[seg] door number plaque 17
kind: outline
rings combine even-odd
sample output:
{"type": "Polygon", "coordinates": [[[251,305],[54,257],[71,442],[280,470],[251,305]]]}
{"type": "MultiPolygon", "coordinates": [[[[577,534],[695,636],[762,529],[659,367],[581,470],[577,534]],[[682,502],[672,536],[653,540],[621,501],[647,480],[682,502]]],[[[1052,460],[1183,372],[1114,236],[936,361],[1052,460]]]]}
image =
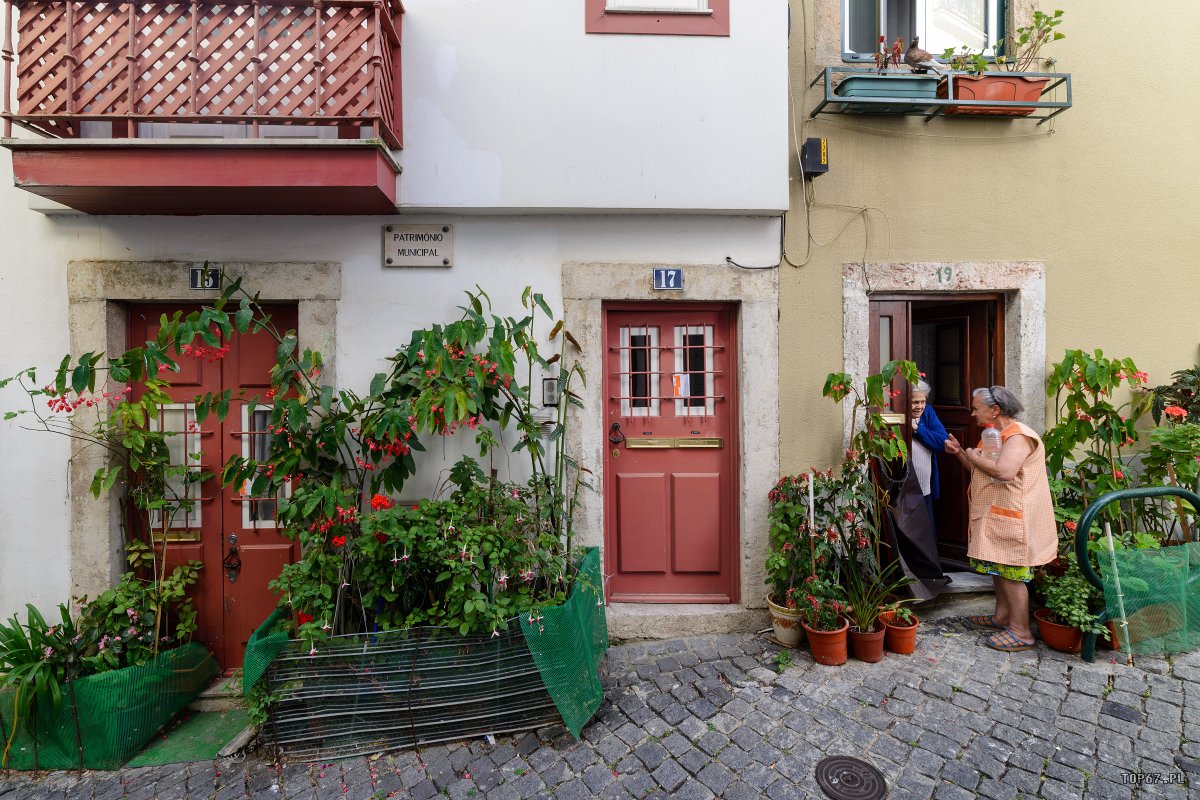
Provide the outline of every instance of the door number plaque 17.
{"type": "Polygon", "coordinates": [[[658,290],[683,290],[684,277],[682,268],[653,268],[653,289],[658,290]]]}

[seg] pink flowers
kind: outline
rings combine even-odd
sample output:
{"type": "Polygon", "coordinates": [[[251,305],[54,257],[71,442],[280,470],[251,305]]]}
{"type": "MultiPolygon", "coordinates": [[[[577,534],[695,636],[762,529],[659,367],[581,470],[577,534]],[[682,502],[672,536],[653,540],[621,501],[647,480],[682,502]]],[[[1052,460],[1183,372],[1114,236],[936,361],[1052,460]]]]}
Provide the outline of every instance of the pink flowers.
{"type": "Polygon", "coordinates": [[[1113,477],[1118,480],[1124,479],[1124,475],[1122,471],[1118,469],[1113,469],[1113,477]]]}

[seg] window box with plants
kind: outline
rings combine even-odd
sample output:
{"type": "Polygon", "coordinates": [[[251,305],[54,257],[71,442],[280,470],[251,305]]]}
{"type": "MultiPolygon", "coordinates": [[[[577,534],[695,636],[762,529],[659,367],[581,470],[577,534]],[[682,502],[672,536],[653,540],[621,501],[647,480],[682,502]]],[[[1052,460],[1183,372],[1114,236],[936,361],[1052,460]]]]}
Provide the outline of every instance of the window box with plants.
{"type": "Polygon", "coordinates": [[[1014,37],[999,40],[996,51],[1008,53],[989,60],[981,53],[973,53],[966,45],[958,50],[947,48],[941,56],[954,72],[943,78],[937,87],[937,98],[972,102],[997,101],[1005,105],[948,105],[942,113],[951,115],[1030,116],[1037,106],[1018,104],[1039,102],[1053,75],[1032,71],[1040,62],[1039,57],[1041,49],[1045,44],[1065,38],[1065,34],[1055,29],[1061,24],[1063,12],[1057,9],[1051,14],[1035,11],[1032,25],[1018,28],[1014,37]],[[987,71],[993,65],[998,71],[987,71]]]}

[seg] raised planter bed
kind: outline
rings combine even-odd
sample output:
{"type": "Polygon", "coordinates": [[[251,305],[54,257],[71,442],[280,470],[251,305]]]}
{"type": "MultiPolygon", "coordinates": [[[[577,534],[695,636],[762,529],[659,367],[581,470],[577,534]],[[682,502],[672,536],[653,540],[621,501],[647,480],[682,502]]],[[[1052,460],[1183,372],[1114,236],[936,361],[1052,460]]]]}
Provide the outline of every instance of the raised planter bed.
{"type": "Polygon", "coordinates": [[[479,736],[540,728],[561,722],[576,736],[601,704],[602,692],[597,670],[607,644],[607,630],[600,592],[599,552],[593,548],[581,563],[581,576],[569,600],[561,606],[541,609],[531,621],[529,616],[516,617],[498,634],[462,635],[444,628],[417,628],[333,637],[325,642],[290,640],[281,632],[272,632],[282,617],[278,611],[250,638],[243,681],[247,692],[261,678],[270,699],[264,737],[283,759],[306,761],[360,755],[479,736]]]}
{"type": "Polygon", "coordinates": [[[46,703],[38,703],[32,726],[21,720],[13,730],[13,690],[0,693],[0,752],[12,736],[6,767],[19,770],[74,769],[118,769],[134,756],[170,720],[208,686],[219,670],[215,661],[201,644],[194,643],[160,653],[151,663],[90,675],[63,686],[62,706],[56,717],[46,703]]]}

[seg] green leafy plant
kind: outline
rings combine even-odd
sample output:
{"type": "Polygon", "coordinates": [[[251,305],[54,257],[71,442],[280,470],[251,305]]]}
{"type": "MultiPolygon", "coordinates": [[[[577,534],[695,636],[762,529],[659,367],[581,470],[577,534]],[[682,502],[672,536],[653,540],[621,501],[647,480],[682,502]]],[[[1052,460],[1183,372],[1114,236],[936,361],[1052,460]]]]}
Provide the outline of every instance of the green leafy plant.
{"type": "Polygon", "coordinates": [[[553,316],[541,295],[527,288],[520,299],[527,314],[520,318],[495,315],[483,290],[469,292],[459,320],[415,331],[408,345],[390,357],[391,370],[375,376],[366,395],[321,385],[319,353],[296,353],[294,333],[274,331],[255,297],[243,294],[240,301],[251,322],[274,334],[281,344],[272,374],[270,430],[274,434],[269,458],[260,461],[235,456],[226,463],[221,480],[228,485],[246,484],[254,497],[278,497],[278,521],[284,533],[300,540],[302,556],[270,585],[293,610],[298,634],[311,640],[348,632],[427,624],[451,626],[464,633],[495,631],[504,620],[541,604],[561,602],[575,578],[572,518],[588,472],[566,456],[564,434],[569,407],[581,403],[571,387],[584,376],[573,355],[579,347],[569,332],[553,316]],[[451,468],[449,496],[397,509],[390,497],[416,469],[412,451],[420,449],[418,434],[472,433],[481,458],[491,459],[506,431],[517,435],[511,451],[529,456],[532,478],[520,486],[498,482],[470,456],[451,468]],[[548,424],[531,398],[536,371],[556,375],[560,400],[548,424]],[[546,340],[559,351],[546,358],[539,349],[546,340]]]}
{"type": "MultiPolygon", "coordinates": [[[[1047,381],[1047,394],[1054,398],[1055,423],[1043,436],[1047,457],[1047,466],[1057,519],[1061,522],[1060,555],[1071,549],[1076,521],[1090,502],[1103,493],[1133,486],[1126,453],[1138,443],[1137,421],[1148,408],[1148,398],[1142,391],[1148,377],[1128,358],[1108,358],[1100,351],[1067,350],[1062,361],[1052,365],[1047,381]],[[1122,403],[1117,398],[1123,387],[1129,387],[1130,399],[1122,403]]],[[[1105,509],[1104,516],[1126,539],[1135,531],[1148,531],[1161,527],[1161,515],[1153,504],[1126,504],[1105,509]]]]}
{"type": "MultiPolygon", "coordinates": [[[[30,728],[40,705],[48,702],[50,706],[49,719],[54,720],[61,712],[64,683],[68,692],[73,692],[72,682],[86,673],[85,654],[92,642],[85,633],[78,630],[66,605],[59,605],[60,623],[50,626],[34,606],[26,604],[26,621],[23,625],[15,614],[0,627],[0,689],[13,688],[12,727],[0,758],[0,767],[4,766],[18,727],[30,728]]],[[[74,721],[78,735],[78,717],[74,721]]]]}
{"type": "Polygon", "coordinates": [[[1031,25],[1017,28],[1013,36],[996,40],[994,59],[985,55],[985,51],[973,52],[967,44],[959,48],[947,47],[941,55],[941,59],[949,64],[952,70],[976,74],[984,74],[993,64],[997,69],[1006,71],[1027,72],[1038,66],[1041,48],[1047,44],[1065,38],[1065,34],[1055,30],[1062,22],[1063,10],[1056,10],[1051,14],[1035,11],[1031,25]]]}
{"type": "Polygon", "coordinates": [[[1045,599],[1045,604],[1054,622],[1077,628],[1086,633],[1097,633],[1108,637],[1108,627],[1099,624],[1097,614],[1092,610],[1103,601],[1097,591],[1084,577],[1076,561],[1071,560],[1067,569],[1063,575],[1057,576],[1047,573],[1040,578],[1040,587],[1045,599]]]}
{"type": "Polygon", "coordinates": [[[873,578],[864,577],[859,570],[848,567],[845,571],[846,579],[845,595],[856,627],[864,633],[876,630],[878,618],[888,597],[914,581],[914,579],[899,575],[898,565],[892,563],[873,578]]]}
{"type": "Polygon", "coordinates": [[[804,595],[798,603],[798,608],[805,623],[809,628],[819,631],[837,631],[844,623],[843,615],[847,610],[845,599],[845,591],[839,583],[826,578],[810,577],[804,587],[804,595]]]}
{"type": "Polygon", "coordinates": [[[881,613],[887,613],[891,614],[892,624],[902,627],[908,627],[916,623],[918,619],[915,613],[908,607],[908,603],[916,602],[915,598],[898,601],[885,604],[882,608],[881,613]]]}
{"type": "Polygon", "coordinates": [[[779,672],[784,672],[792,665],[792,657],[790,651],[786,649],[777,652],[775,658],[778,673],[779,672]]]}
{"type": "Polygon", "coordinates": [[[147,663],[157,652],[189,642],[196,629],[196,611],[187,591],[197,581],[202,564],[199,560],[177,565],[161,580],[143,578],[155,560],[153,549],[139,540],[127,545],[127,559],[132,569],[124,574],[115,586],[103,592],[90,602],[85,597],[77,601],[82,607],[78,623],[95,647],[85,658],[95,672],[147,663]]]}
{"type": "MultiPolygon", "coordinates": [[[[169,536],[178,515],[193,511],[197,485],[213,476],[196,468],[194,462],[200,454],[189,453],[182,463],[171,455],[172,438],[185,432],[166,430],[158,423],[161,408],[173,402],[168,392],[170,376],[180,370],[179,358],[189,356],[213,358],[223,356],[229,347],[220,343],[232,334],[233,326],[228,314],[214,307],[184,315],[163,316],[155,338],[112,358],[93,352],[62,358],[50,382],[42,386],[33,367],[0,381],[0,389],[14,382],[26,394],[30,407],[4,413],[5,420],[21,420],[30,429],[64,436],[106,452],[109,462],[95,471],[89,488],[96,498],[122,485],[120,518],[126,546],[130,547],[130,568],[153,583],[153,633],[147,640],[150,651],[157,654],[165,634],[160,616],[179,589],[179,570],[168,573],[169,536]],[[136,545],[154,537],[163,542],[159,549],[136,545]]],[[[204,404],[222,416],[229,410],[229,392],[219,397],[207,397],[204,404]]],[[[126,576],[126,587],[135,579],[126,576]]]]}
{"type": "Polygon", "coordinates": [[[972,53],[968,45],[963,45],[959,50],[949,47],[944,50],[941,57],[943,61],[946,61],[952,70],[979,74],[985,72],[989,66],[989,61],[982,52],[972,53]]]}
{"type": "Polygon", "coordinates": [[[1151,412],[1156,425],[1162,422],[1165,409],[1169,406],[1176,406],[1185,413],[1181,417],[1177,417],[1176,422],[1200,423],[1200,364],[1190,368],[1173,372],[1171,383],[1158,386],[1151,390],[1153,397],[1151,412]]]}
{"type": "Polygon", "coordinates": [[[1065,38],[1065,34],[1055,29],[1062,23],[1063,10],[1056,10],[1050,14],[1034,10],[1032,25],[1017,28],[1013,36],[998,40],[996,47],[997,56],[995,62],[999,68],[1010,71],[1025,72],[1038,64],[1041,48],[1047,44],[1065,38]]]}

